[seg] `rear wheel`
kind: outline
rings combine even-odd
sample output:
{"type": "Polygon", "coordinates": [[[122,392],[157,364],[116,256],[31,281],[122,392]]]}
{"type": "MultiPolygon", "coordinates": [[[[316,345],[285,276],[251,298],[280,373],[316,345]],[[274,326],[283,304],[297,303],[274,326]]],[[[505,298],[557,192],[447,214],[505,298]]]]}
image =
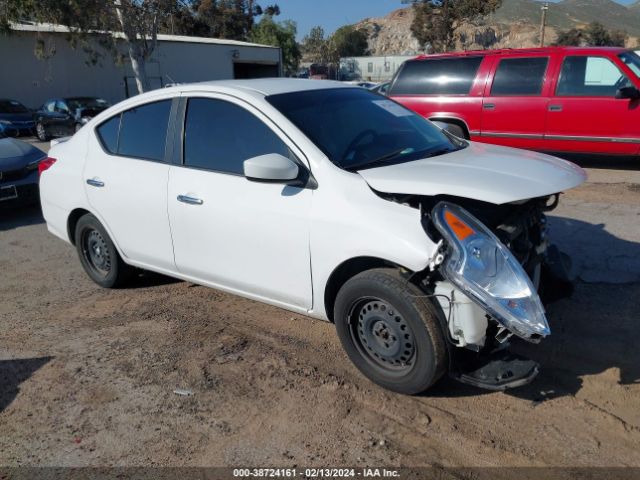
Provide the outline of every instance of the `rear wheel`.
{"type": "Polygon", "coordinates": [[[446,344],[438,318],[441,313],[418,287],[406,281],[396,269],[376,269],[364,272],[348,280],[338,293],[335,306],[334,317],[338,334],[344,348],[350,359],[361,372],[372,381],[388,389],[405,394],[415,394],[426,390],[443,375],[446,364],[446,344]]]}
{"type": "Polygon", "coordinates": [[[85,271],[94,282],[105,288],[114,288],[122,286],[130,279],[134,269],[128,265],[124,263],[108,234],[96,217],[91,214],[86,214],[77,221],[75,236],[75,244],[82,265],[85,271]]]}
{"type": "Polygon", "coordinates": [[[465,139],[469,137],[465,134],[465,133],[464,129],[458,125],[454,124],[448,124],[446,130],[450,133],[456,136],[461,139],[465,139]]]}

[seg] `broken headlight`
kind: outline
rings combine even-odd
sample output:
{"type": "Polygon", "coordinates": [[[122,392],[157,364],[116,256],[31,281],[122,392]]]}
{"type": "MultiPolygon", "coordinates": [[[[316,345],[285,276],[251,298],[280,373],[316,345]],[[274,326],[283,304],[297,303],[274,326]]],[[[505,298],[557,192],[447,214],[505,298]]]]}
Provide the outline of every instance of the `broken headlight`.
{"type": "Polygon", "coordinates": [[[435,225],[444,237],[450,248],[442,266],[443,275],[477,303],[506,328],[517,335],[526,339],[549,335],[550,331],[539,296],[527,274],[509,249],[485,226],[468,212],[456,205],[440,201],[434,208],[432,214],[435,225]]]}

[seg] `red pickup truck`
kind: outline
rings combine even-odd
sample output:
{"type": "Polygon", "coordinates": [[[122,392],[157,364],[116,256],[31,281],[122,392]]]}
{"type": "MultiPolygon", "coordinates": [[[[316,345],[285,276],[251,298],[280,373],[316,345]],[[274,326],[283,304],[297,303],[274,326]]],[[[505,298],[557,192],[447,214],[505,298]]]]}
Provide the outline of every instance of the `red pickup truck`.
{"type": "Polygon", "coordinates": [[[390,85],[388,96],[432,120],[444,123],[448,131],[473,140],[502,145],[543,151],[635,156],[640,155],[640,57],[635,51],[620,48],[550,47],[533,49],[510,49],[421,56],[405,62],[390,85]]]}

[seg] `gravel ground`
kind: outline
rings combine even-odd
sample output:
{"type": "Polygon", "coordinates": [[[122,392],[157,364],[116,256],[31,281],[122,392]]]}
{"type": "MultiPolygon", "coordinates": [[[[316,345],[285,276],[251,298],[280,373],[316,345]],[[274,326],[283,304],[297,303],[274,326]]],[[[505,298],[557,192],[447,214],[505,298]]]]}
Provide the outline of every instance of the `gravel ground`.
{"type": "Polygon", "coordinates": [[[640,362],[638,310],[640,299],[640,172],[589,169],[591,180],[584,186],[566,194],[551,220],[552,233],[574,258],[579,281],[574,296],[548,308],[553,335],[537,346],[519,346],[542,364],[542,373],[532,385],[504,393],[488,393],[444,379],[424,397],[407,397],[381,390],[360,376],[342,351],[332,325],[203,287],[150,274],[139,278],[130,289],[108,291],[95,286],[82,271],[73,248],[48,234],[38,208],[0,213],[0,466],[366,466],[640,466],[640,362]],[[190,389],[192,396],[175,395],[176,388],[190,389]]]}

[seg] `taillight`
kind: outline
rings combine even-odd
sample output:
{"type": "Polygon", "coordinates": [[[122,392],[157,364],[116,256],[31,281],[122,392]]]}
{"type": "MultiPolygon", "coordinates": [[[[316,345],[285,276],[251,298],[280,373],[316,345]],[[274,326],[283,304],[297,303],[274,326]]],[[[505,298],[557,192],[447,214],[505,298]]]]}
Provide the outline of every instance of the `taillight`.
{"type": "Polygon", "coordinates": [[[47,157],[47,158],[40,161],[38,165],[38,171],[39,175],[41,175],[43,171],[44,171],[51,167],[57,160],[57,159],[51,157],[47,157]]]}

